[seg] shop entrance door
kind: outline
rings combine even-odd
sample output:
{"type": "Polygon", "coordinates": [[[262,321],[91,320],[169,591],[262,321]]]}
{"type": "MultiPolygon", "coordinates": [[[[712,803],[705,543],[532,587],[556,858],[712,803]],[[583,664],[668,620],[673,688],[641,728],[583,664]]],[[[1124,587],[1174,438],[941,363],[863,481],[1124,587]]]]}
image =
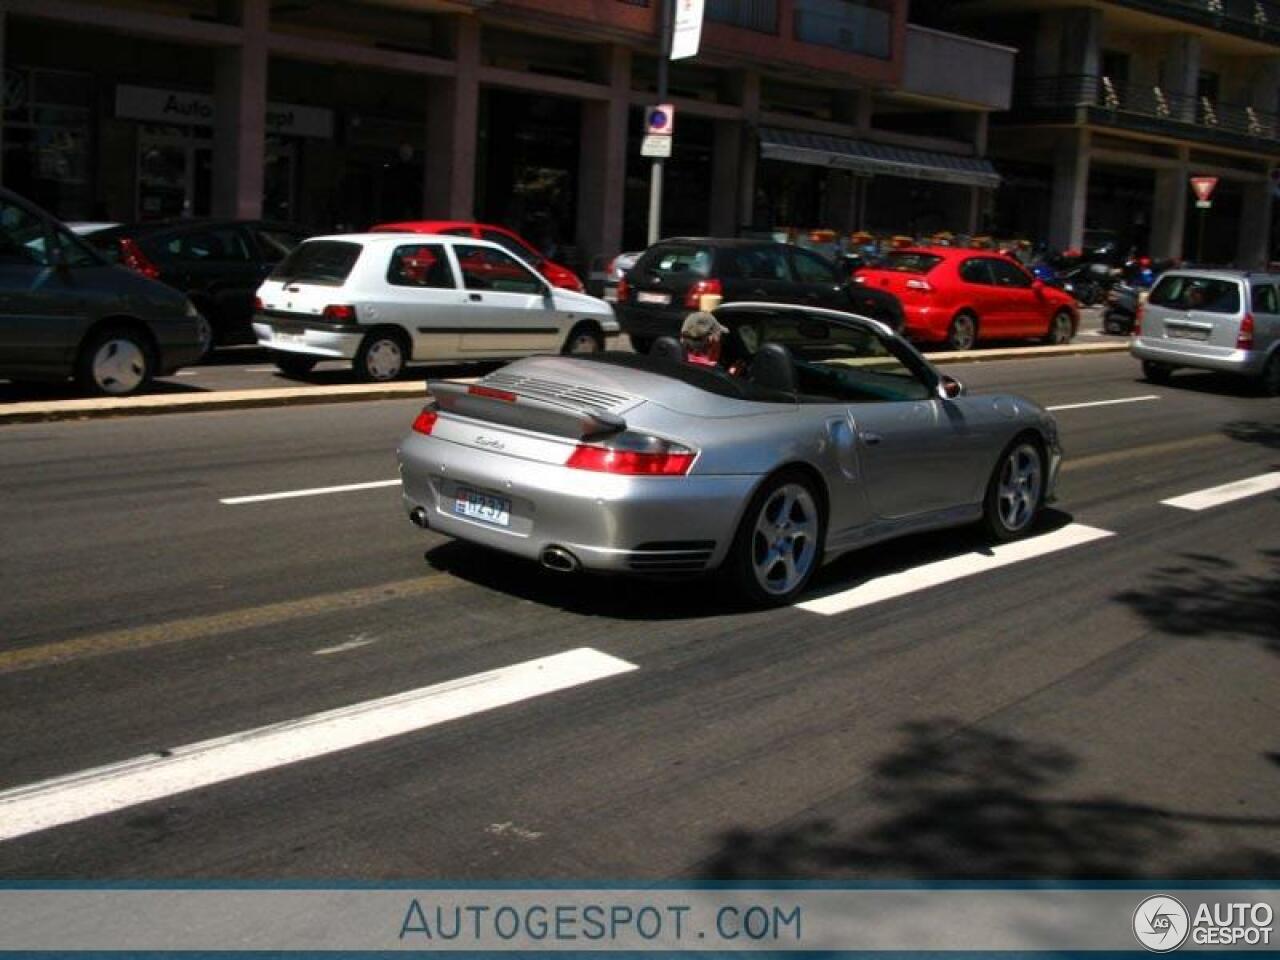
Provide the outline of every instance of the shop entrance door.
{"type": "Polygon", "coordinates": [[[182,128],[144,126],[140,131],[138,145],[137,201],[136,213],[139,220],[152,220],[178,217],[209,216],[211,200],[212,145],[207,141],[193,138],[182,128]]]}

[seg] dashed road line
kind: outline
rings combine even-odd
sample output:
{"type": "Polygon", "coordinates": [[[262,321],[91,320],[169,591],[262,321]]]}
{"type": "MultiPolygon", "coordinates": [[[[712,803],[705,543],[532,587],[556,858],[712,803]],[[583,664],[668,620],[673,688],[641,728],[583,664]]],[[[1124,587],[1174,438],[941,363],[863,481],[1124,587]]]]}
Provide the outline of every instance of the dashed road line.
{"type": "Polygon", "coordinates": [[[296,719],[151,754],[0,793],[0,842],[258,773],[399,736],[635,670],[638,666],[591,648],[577,649],[296,719]]]}
{"type": "Polygon", "coordinates": [[[1239,500],[1280,489],[1280,472],[1271,472],[1253,477],[1197,491],[1161,501],[1163,505],[1191,511],[1201,511],[1239,500]]]}
{"type": "Polygon", "coordinates": [[[1161,398],[1157,395],[1145,395],[1141,396],[1095,401],[1066,404],[1044,407],[1048,411],[1053,412],[1125,404],[1157,400],[1161,398]]]}
{"type": "Polygon", "coordinates": [[[219,499],[220,503],[226,505],[238,505],[349,492],[396,486],[402,482],[398,479],[315,488],[302,489],[219,499]]]}
{"type": "Polygon", "coordinates": [[[1050,533],[993,547],[986,551],[968,553],[943,560],[917,566],[895,573],[871,579],[849,589],[794,605],[805,611],[829,616],[880,603],[949,582],[988,572],[1003,567],[1113,536],[1113,532],[1080,524],[1071,524],[1050,533]]]}

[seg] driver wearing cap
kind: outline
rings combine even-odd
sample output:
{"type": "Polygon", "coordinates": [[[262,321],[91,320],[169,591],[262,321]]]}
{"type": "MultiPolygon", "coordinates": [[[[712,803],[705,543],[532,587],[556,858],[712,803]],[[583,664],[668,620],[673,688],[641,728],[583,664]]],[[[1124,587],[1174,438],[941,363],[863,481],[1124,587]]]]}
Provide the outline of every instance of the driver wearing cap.
{"type": "Polygon", "coordinates": [[[692,313],[685,318],[681,330],[680,337],[688,362],[698,365],[710,367],[718,366],[721,354],[723,336],[729,330],[710,313],[700,311],[692,313]]]}

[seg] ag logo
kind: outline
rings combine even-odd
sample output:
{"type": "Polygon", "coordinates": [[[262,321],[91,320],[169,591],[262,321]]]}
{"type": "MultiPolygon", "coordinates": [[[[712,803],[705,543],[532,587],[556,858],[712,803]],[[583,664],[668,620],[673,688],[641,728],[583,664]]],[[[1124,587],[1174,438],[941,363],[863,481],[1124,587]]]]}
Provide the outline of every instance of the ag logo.
{"type": "Polygon", "coordinates": [[[1158,895],[1147,898],[1139,905],[1133,916],[1133,930],[1138,941],[1150,951],[1162,953],[1172,951],[1184,943],[1189,933],[1190,919],[1187,911],[1181,902],[1171,896],[1158,895]]]}

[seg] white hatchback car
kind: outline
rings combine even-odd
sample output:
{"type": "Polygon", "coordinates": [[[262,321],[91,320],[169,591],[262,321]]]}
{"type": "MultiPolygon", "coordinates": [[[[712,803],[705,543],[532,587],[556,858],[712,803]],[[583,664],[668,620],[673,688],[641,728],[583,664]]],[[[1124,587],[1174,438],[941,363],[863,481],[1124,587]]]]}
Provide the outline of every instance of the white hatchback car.
{"type": "Polygon", "coordinates": [[[258,291],[253,328],[259,345],[270,348],[280,370],[292,375],[306,374],[321,358],[350,359],[359,379],[371,381],[395,380],[410,361],[460,361],[516,357],[543,352],[594,352],[604,349],[606,338],[620,332],[610,304],[588,295],[552,287],[543,277],[509,251],[493,243],[454,236],[380,233],[316,237],[303,242],[277,266],[258,291]]]}

